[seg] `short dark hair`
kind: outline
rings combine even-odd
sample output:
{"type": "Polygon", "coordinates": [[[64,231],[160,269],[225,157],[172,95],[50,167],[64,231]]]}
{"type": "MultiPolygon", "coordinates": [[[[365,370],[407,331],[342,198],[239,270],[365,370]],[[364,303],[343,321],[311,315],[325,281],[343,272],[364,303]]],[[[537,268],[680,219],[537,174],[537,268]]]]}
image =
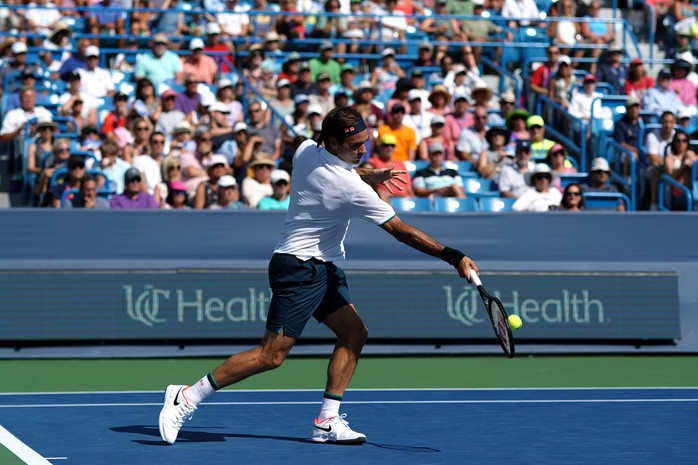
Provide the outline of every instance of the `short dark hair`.
{"type": "Polygon", "coordinates": [[[81,180],[80,181],[80,190],[82,190],[84,186],[87,182],[93,181],[93,182],[97,183],[97,179],[95,175],[91,174],[85,174],[81,180]]]}
{"type": "Polygon", "coordinates": [[[165,137],[164,133],[162,131],[156,130],[151,133],[149,138],[149,142],[152,142],[152,140],[154,136],[160,136],[165,137]]]}
{"type": "Polygon", "coordinates": [[[322,128],[320,136],[318,140],[318,145],[332,137],[337,138],[336,134],[340,134],[346,127],[357,124],[362,118],[361,114],[355,109],[351,107],[333,108],[326,116],[322,123],[322,128]]]}

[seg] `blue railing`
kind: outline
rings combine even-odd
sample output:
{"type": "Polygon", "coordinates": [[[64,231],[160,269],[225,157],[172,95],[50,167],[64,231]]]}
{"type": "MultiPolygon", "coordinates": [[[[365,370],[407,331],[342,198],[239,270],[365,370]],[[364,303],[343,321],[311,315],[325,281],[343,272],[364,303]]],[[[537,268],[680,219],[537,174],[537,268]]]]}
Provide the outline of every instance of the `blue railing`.
{"type": "Polygon", "coordinates": [[[546,96],[539,96],[535,114],[543,115],[543,105],[548,110],[554,112],[556,125],[560,128],[560,125],[568,124],[567,130],[568,136],[546,124],[546,133],[550,133],[553,137],[566,146],[568,153],[577,155],[577,160],[581,171],[585,171],[587,167],[586,155],[587,151],[586,135],[588,131],[588,124],[583,120],[573,116],[563,107],[546,96]],[[579,140],[573,140],[576,136],[579,140]]]}

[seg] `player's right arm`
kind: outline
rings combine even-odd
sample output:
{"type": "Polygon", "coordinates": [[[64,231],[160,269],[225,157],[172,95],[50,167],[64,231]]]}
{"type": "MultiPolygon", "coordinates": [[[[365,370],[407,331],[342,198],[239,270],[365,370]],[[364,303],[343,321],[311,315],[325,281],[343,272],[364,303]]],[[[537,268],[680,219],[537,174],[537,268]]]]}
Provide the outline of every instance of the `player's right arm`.
{"type": "Polygon", "coordinates": [[[461,277],[466,278],[470,283],[470,270],[473,269],[477,272],[479,272],[477,265],[468,257],[456,250],[446,247],[424,232],[401,221],[402,220],[396,215],[389,220],[381,225],[381,227],[399,241],[430,256],[440,258],[453,266],[458,272],[461,277]]]}

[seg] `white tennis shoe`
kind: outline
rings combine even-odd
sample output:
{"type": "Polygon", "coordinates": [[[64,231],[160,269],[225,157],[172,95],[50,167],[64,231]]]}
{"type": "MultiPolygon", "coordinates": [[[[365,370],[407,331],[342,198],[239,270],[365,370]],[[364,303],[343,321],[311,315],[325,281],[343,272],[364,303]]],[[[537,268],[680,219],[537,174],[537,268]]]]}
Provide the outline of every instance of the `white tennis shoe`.
{"type": "Polygon", "coordinates": [[[197,407],[189,404],[186,398],[180,391],[189,386],[183,385],[169,385],[165,391],[164,404],[159,417],[159,430],[162,440],[172,445],[176,440],[179,432],[184,422],[191,419],[197,407]]]}
{"type": "Polygon", "coordinates": [[[345,420],[346,414],[325,419],[320,423],[316,418],[314,422],[311,440],[315,442],[325,443],[350,444],[361,444],[366,442],[366,436],[361,433],[353,431],[349,426],[348,422],[345,420]]]}

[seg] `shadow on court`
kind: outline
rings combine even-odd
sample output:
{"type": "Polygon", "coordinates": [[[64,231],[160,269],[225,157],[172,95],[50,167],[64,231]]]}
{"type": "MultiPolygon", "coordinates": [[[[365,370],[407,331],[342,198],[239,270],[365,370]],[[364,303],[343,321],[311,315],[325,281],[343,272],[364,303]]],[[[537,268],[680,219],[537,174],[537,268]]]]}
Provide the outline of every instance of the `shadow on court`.
{"type": "MultiPolygon", "coordinates": [[[[265,439],[319,445],[306,438],[301,438],[281,436],[260,435],[248,434],[227,434],[212,432],[207,430],[216,428],[205,428],[207,431],[192,431],[190,429],[180,431],[177,442],[205,443],[224,442],[228,439],[265,439]]],[[[152,440],[140,439],[132,440],[140,445],[156,446],[169,446],[161,440],[158,428],[153,426],[145,425],[133,425],[109,428],[110,430],[121,433],[128,433],[157,438],[152,440]]],[[[420,452],[437,453],[442,451],[436,448],[417,446],[412,446],[397,444],[375,443],[369,442],[364,445],[383,449],[407,452],[420,452]]],[[[324,444],[325,447],[329,445],[346,447],[348,445],[328,444],[324,444]]]]}

